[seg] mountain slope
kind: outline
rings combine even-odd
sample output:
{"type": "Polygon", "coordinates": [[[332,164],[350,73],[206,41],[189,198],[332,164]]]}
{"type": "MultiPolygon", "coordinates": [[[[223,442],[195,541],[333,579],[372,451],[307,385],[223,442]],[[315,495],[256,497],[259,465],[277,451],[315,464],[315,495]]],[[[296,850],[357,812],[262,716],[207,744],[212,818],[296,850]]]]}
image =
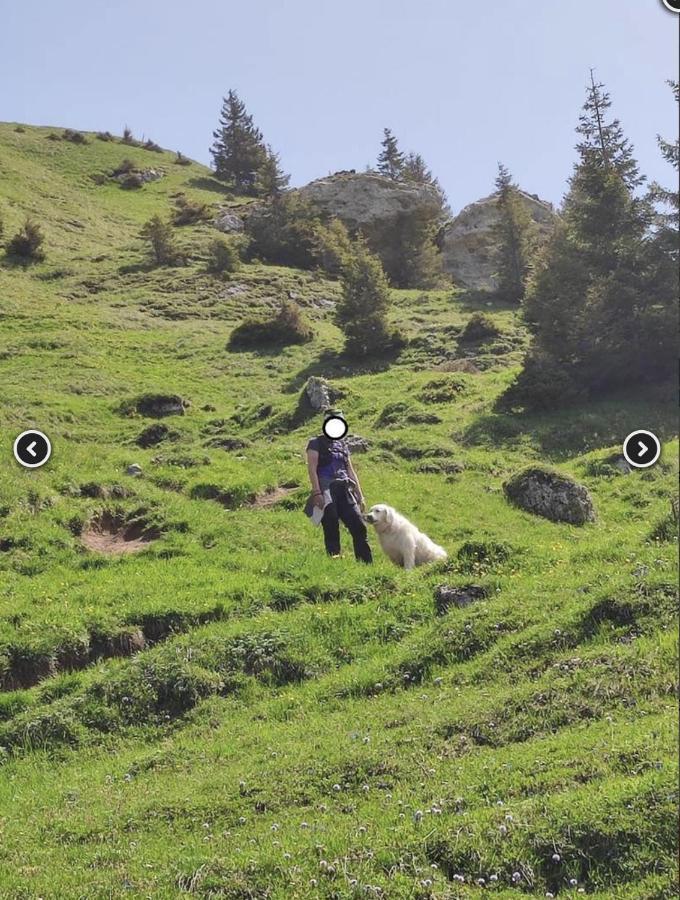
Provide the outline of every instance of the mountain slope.
{"type": "Polygon", "coordinates": [[[149,266],[138,233],[151,214],[168,215],[176,191],[216,206],[239,205],[203,166],[176,166],[174,156],[88,137],[85,146],[48,137],[62,130],[0,125],[0,213],[8,237],[31,215],[45,228],[46,260],[26,268],[0,261],[0,445],[0,897],[471,897],[486,889],[498,896],[674,897],[676,846],[676,563],[670,502],[675,495],[678,453],[671,391],[655,387],[539,418],[495,413],[494,402],[512,377],[528,339],[516,311],[446,291],[395,291],[392,317],[411,340],[399,359],[359,366],[344,358],[331,310],[339,285],[315,273],[251,263],[224,282],[205,271],[211,224],[176,228],[188,265],[161,269],[149,266]],[[448,564],[404,573],[379,556],[371,569],[354,563],[346,539],[343,558],[330,561],[301,511],[307,493],[303,449],[320,427],[299,402],[308,375],[324,374],[336,388],[353,432],[367,438],[369,451],[354,458],[369,502],[389,501],[450,551],[448,564]],[[598,521],[579,529],[537,518],[508,505],[501,485],[529,463],[553,466],[589,487],[598,521]],[[317,332],[310,345],[236,353],[226,349],[231,329],[245,317],[290,295],[300,304],[317,332]],[[666,441],[658,467],[625,475],[613,464],[624,436],[639,426],[655,431],[666,441]],[[36,426],[53,439],[53,458],[42,470],[24,471],[11,458],[14,436],[36,426]],[[439,584],[483,587],[484,600],[437,615],[433,592],[439,584]],[[125,190],[109,176],[125,159],[166,173],[138,190],[125,190]],[[466,344],[460,330],[473,312],[489,313],[501,333],[484,343],[466,344]],[[149,394],[182,398],[184,414],[157,418],[144,413],[149,394]],[[452,359],[473,358],[467,372],[448,371],[452,359]]]}

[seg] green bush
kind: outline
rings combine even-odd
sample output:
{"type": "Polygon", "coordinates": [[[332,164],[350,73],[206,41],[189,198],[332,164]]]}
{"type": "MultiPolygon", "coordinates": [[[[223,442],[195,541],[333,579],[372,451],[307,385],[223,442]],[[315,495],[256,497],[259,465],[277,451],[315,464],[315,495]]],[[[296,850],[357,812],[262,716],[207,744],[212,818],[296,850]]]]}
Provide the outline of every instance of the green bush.
{"type": "Polygon", "coordinates": [[[78,131],[66,128],[62,134],[62,140],[64,140],[75,144],[79,144],[83,145],[89,143],[85,135],[78,131]]]}
{"type": "Polygon", "coordinates": [[[107,131],[102,132],[97,132],[96,137],[99,141],[108,142],[114,141],[114,137],[111,132],[107,131]]]}
{"type": "Polygon", "coordinates": [[[493,319],[487,314],[476,312],[469,319],[460,335],[461,342],[477,342],[496,337],[501,334],[493,319]]]}
{"type": "Polygon", "coordinates": [[[313,339],[314,333],[310,325],[302,315],[298,306],[291,301],[284,300],[278,311],[272,318],[264,320],[247,320],[235,328],[230,337],[228,349],[244,349],[268,344],[285,345],[306,343],[313,339]]]}
{"type": "Polygon", "coordinates": [[[188,198],[184,193],[179,193],[174,200],[174,207],[172,215],[173,225],[180,226],[194,224],[207,220],[210,216],[210,211],[209,206],[205,203],[188,198]]]}
{"type": "Polygon", "coordinates": [[[336,324],[343,330],[345,337],[345,350],[350,356],[363,357],[391,350],[400,342],[400,336],[389,331],[387,321],[387,311],[391,302],[389,287],[381,263],[361,241],[355,248],[350,260],[344,268],[342,276],[342,297],[336,308],[336,324]]]}
{"type": "Polygon", "coordinates": [[[146,222],[139,235],[148,243],[152,259],[159,266],[177,265],[182,263],[182,258],[176,246],[171,225],[156,215],[146,222]]]}
{"type": "Polygon", "coordinates": [[[185,166],[191,165],[191,160],[182,154],[180,151],[176,151],[176,157],[174,163],[178,165],[185,166]]]}
{"type": "Polygon", "coordinates": [[[238,270],[241,262],[240,257],[239,247],[236,241],[220,236],[214,238],[211,242],[208,249],[208,270],[213,273],[218,274],[230,274],[238,270]]]}
{"type": "Polygon", "coordinates": [[[7,246],[7,254],[27,261],[40,261],[45,258],[45,254],[43,250],[44,236],[39,224],[28,218],[22,228],[9,242],[7,246]]]}
{"type": "Polygon", "coordinates": [[[164,149],[158,144],[152,140],[148,138],[142,145],[144,149],[149,150],[153,152],[162,153],[164,149]]]}

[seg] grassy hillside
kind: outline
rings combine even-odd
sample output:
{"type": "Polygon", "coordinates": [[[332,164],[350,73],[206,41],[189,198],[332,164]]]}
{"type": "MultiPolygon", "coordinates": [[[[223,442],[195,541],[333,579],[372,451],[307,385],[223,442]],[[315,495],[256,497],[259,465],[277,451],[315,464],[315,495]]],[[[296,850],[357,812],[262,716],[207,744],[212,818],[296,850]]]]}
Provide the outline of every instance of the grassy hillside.
{"type": "Polygon", "coordinates": [[[447,291],[395,291],[393,317],[411,340],[398,359],[358,368],[343,357],[331,310],[339,286],[320,274],[251,263],[224,282],[205,271],[211,224],[176,229],[189,263],[182,268],[151,268],[137,233],[152,214],[167,215],[178,190],[221,208],[238,204],[203,166],[89,136],[86,146],[48,138],[62,130],[0,125],[0,213],[8,237],[31,215],[46,231],[46,261],[25,268],[0,258],[0,897],[461,898],[481,895],[667,899],[676,896],[677,721],[676,556],[671,501],[678,481],[674,402],[670,388],[628,393],[582,408],[539,417],[498,415],[493,403],[512,377],[528,338],[515,312],[447,291]],[[403,573],[377,552],[373,568],[357,565],[348,550],[336,561],[323,556],[321,536],[301,514],[307,493],[303,449],[321,423],[305,418],[299,394],[310,374],[324,374],[337,389],[353,432],[369,440],[370,450],[354,458],[369,502],[389,501],[449,550],[447,564],[403,573]],[[578,528],[538,518],[508,505],[501,488],[505,479],[532,462],[575,476],[593,495],[598,522],[578,528]],[[226,350],[231,331],[243,318],[288,296],[298,301],[317,333],[307,346],[236,353],[226,350]],[[660,464],[624,476],[611,462],[624,436],[642,426],[666,440],[660,464]],[[54,456],[43,469],[24,471],[12,459],[12,440],[30,426],[51,437],[54,456]],[[433,590],[441,584],[484,587],[484,600],[438,615],[433,590]],[[138,190],[124,190],[107,176],[125,159],[166,174],[138,190]],[[135,411],[141,397],[174,394],[186,401],[185,414],[156,419],[135,411]],[[474,345],[461,340],[461,328],[479,310],[493,316],[501,335],[474,345]],[[139,542],[137,553],[100,552],[121,549],[97,525],[115,526],[139,542]],[[136,443],[153,424],[167,427],[153,447],[136,443]],[[474,359],[467,372],[450,371],[462,356],[474,359]]]}

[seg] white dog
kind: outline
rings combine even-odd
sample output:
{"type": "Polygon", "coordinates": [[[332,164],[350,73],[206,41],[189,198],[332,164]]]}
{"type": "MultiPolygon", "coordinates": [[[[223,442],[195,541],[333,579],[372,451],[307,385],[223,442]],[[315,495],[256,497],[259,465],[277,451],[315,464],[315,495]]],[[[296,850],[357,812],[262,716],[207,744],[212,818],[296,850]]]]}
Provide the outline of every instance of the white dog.
{"type": "Polygon", "coordinates": [[[410,569],[437,560],[447,559],[447,552],[432,541],[392,507],[384,504],[373,505],[364,518],[373,525],[377,533],[381,547],[388,557],[396,564],[406,569],[410,569]]]}

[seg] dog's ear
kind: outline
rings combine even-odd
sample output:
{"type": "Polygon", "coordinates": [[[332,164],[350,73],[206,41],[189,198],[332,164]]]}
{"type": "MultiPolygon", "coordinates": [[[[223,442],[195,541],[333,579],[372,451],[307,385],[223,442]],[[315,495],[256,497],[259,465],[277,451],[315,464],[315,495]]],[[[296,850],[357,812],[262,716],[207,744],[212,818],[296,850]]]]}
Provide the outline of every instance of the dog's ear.
{"type": "Polygon", "coordinates": [[[391,507],[387,506],[385,508],[385,520],[388,526],[392,526],[394,522],[394,511],[391,507]]]}

